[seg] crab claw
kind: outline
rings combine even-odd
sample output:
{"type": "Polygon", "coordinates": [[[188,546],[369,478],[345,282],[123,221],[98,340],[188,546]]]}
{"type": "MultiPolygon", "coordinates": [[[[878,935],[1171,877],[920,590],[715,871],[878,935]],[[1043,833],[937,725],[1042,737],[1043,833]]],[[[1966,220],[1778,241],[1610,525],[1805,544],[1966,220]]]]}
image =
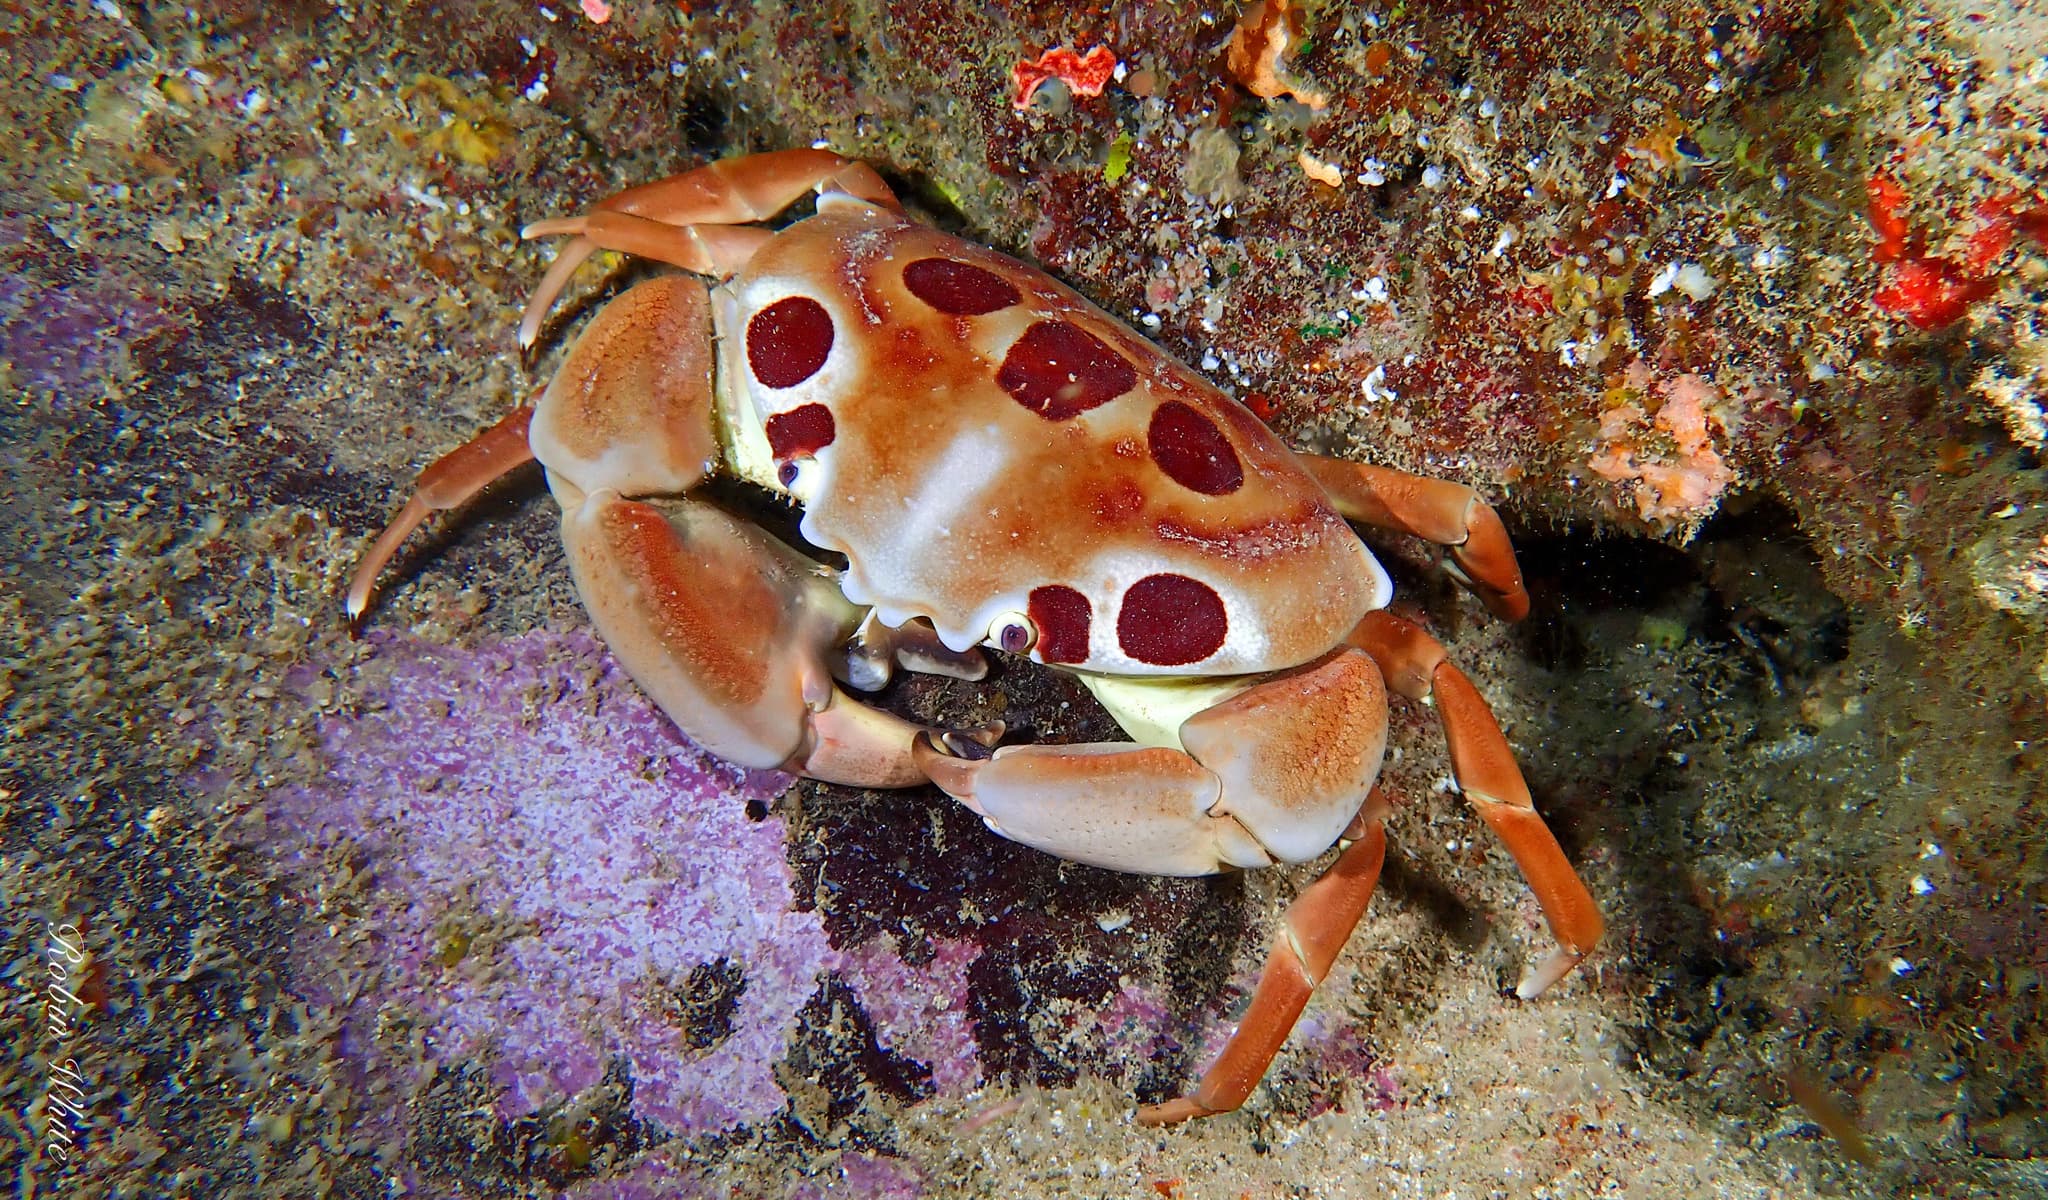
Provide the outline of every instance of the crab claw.
{"type": "Polygon", "coordinates": [[[995,737],[989,737],[982,731],[944,730],[927,730],[920,734],[918,750],[942,752],[952,758],[970,761],[983,761],[993,757],[994,739],[999,738],[1002,726],[1000,722],[994,724],[995,737]]]}

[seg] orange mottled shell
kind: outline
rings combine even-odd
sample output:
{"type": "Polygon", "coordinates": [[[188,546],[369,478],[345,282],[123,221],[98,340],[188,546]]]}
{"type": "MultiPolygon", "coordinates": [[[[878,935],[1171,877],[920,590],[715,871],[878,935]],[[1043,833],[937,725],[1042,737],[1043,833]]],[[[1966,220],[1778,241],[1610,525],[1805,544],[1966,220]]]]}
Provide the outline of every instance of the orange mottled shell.
{"type": "Polygon", "coordinates": [[[1242,406],[1066,287],[1014,260],[855,200],[826,196],[817,215],[783,231],[721,290],[722,352],[744,358],[727,376],[748,388],[785,482],[806,503],[800,531],[813,543],[849,558],[843,591],[892,626],[922,615],[957,650],[988,640],[1017,650],[1034,630],[1033,658],[1112,674],[1233,674],[1289,667],[1325,651],[1390,594],[1385,573],[1281,442],[1242,406]]]}

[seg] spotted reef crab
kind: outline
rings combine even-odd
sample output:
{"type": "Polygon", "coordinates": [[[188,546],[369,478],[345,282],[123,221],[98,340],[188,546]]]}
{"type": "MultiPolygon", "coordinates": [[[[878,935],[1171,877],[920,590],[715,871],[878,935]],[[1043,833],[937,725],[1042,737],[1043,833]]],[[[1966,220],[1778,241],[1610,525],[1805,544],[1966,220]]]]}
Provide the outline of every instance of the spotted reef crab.
{"type": "Polygon", "coordinates": [[[1458,785],[1515,857],[1560,945],[1517,989],[1534,997],[1587,956],[1603,931],[1598,910],[1538,815],[1503,735],[1477,690],[1423,630],[1384,611],[1392,586],[1346,519],[1444,545],[1448,570],[1500,617],[1518,619],[1529,605],[1507,537],[1494,511],[1464,486],[1291,451],[1244,407],[1060,283],[1012,259],[909,220],[873,169],[818,149],[725,160],[611,197],[581,216],[537,222],[523,236],[570,236],[529,303],[518,336],[527,348],[576,268],[600,247],[683,268],[636,285],[597,312],[539,398],[433,464],[362,562],[346,600],[351,620],[361,618],[380,570],[431,511],[455,507],[513,467],[538,458],[563,509],[563,534],[576,585],[601,634],[631,674],[687,735],[729,761],[863,787],[939,786],[1002,835],[1074,861],[1125,871],[1184,876],[1312,860],[1339,843],[1335,863],[1286,910],[1248,1011],[1219,1059],[1188,1095],[1138,1111],[1156,1125],[1235,1109],[1256,1085],[1364,911],[1381,869],[1387,801],[1375,787],[1387,736],[1387,691],[1436,702],[1458,785]],[[853,699],[841,685],[873,691],[898,667],[980,678],[984,645],[1077,674],[1122,724],[1134,743],[996,746],[1002,729],[927,730],[853,699]],[[693,492],[721,473],[802,505],[801,538],[846,560],[834,570],[693,492]],[[815,190],[817,212],[776,232],[755,226],[815,190]]]}

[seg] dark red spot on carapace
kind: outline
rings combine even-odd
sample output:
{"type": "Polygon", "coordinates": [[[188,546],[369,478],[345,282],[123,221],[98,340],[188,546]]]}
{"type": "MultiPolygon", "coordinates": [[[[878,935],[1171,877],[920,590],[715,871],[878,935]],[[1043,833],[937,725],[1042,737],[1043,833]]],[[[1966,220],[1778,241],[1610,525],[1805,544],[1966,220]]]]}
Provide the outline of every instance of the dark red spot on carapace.
{"type": "Polygon", "coordinates": [[[1136,373],[1130,364],[1096,336],[1066,321],[1043,321],[1031,326],[1008,351],[997,378],[999,385],[1026,408],[1051,421],[1069,419],[1109,401],[1136,386],[1136,373]]]}
{"type": "Polygon", "coordinates": [[[1028,596],[1027,614],[1037,628],[1036,650],[1041,661],[1049,663],[1083,662],[1088,658],[1092,609],[1088,599],[1079,591],[1064,585],[1047,585],[1033,589],[1028,596]]]}
{"type": "Polygon", "coordinates": [[[833,441],[836,435],[836,425],[831,411],[821,403],[809,403],[788,412],[773,415],[766,421],[766,432],[772,453],[776,459],[784,461],[813,454],[833,441]]]}
{"type": "Polygon", "coordinates": [[[746,338],[747,357],[756,379],[769,388],[790,388],[813,376],[824,364],[834,342],[834,327],[830,316],[820,303],[807,297],[793,296],[775,302],[755,313],[748,323],[746,338]]]}
{"type": "Polygon", "coordinates": [[[938,311],[953,315],[981,315],[1017,304],[1022,297],[1014,286],[995,273],[975,265],[943,258],[924,258],[910,263],[903,271],[903,283],[911,293],[938,311]]]}
{"type": "Polygon", "coordinates": [[[1118,641],[1124,652],[1136,661],[1159,666],[1187,665],[1207,658],[1223,645],[1229,627],[1223,602],[1215,590],[1205,583],[1180,574],[1162,573],[1143,578],[1126,590],[1118,614],[1118,641]]]}
{"type": "Polygon", "coordinates": [[[1169,400],[1155,409],[1148,431],[1148,447],[1154,460],[1166,475],[1189,489],[1211,496],[1227,495],[1241,487],[1244,478],[1241,463],[1220,428],[1206,415],[1182,401],[1169,400]]]}

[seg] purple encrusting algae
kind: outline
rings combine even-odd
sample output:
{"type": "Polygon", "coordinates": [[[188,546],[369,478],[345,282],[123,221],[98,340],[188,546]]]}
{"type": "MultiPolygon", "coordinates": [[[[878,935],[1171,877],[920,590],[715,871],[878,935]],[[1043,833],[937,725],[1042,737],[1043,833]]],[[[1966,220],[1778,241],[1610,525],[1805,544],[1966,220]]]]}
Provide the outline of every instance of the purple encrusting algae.
{"type": "MultiPolygon", "coordinates": [[[[768,1119],[786,1102],[773,1072],[800,1011],[828,973],[841,972],[863,993],[882,1044],[931,1062],[936,1085],[954,1092],[980,1083],[962,991],[973,948],[944,945],[928,966],[911,969],[885,944],[835,951],[815,914],[794,905],[781,818],[749,819],[747,806],[773,798],[788,782],[776,772],[742,772],[707,756],[677,733],[588,635],[532,634],[470,651],[377,636],[383,668],[357,714],[325,720],[320,739],[334,761],[325,785],[278,796],[270,821],[286,870],[309,878],[340,853],[359,862],[371,896],[361,916],[383,971],[361,1003],[402,1006],[422,1024],[429,1053],[442,1064],[487,1063],[502,1117],[529,1115],[599,1083],[609,1062],[623,1058],[633,1079],[634,1114],[679,1133],[712,1133],[768,1119]],[[679,989],[695,967],[736,964],[743,980],[716,1041],[700,1050],[687,1039],[679,989]]],[[[311,947],[299,969],[319,974],[322,951],[311,947]]]]}

